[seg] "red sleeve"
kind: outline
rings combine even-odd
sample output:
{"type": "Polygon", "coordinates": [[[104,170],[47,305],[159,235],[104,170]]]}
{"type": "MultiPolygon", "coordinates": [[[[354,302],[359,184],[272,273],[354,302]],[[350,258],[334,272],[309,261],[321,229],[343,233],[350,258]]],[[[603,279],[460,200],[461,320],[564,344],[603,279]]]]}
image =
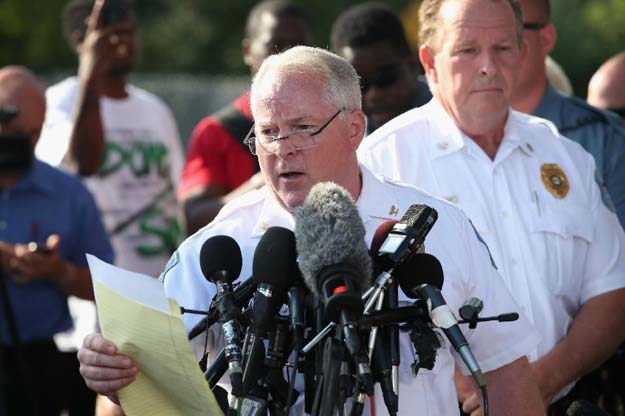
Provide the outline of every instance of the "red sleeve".
{"type": "Polygon", "coordinates": [[[215,184],[226,185],[229,190],[233,190],[247,180],[254,172],[254,166],[251,154],[234,138],[228,133],[218,121],[210,117],[206,117],[197,125],[192,134],[184,168],[182,174],[178,193],[179,199],[196,190],[215,184]]]}

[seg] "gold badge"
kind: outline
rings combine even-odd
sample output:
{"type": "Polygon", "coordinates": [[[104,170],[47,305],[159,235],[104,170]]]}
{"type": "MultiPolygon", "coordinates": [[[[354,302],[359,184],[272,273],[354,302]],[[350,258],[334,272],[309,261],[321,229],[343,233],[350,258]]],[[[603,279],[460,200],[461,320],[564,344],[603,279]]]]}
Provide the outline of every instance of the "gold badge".
{"type": "Polygon", "coordinates": [[[399,213],[399,209],[394,205],[392,205],[389,212],[389,215],[395,216],[399,213]]]}
{"type": "Polygon", "coordinates": [[[544,186],[555,198],[562,199],[569,193],[569,182],[564,172],[558,164],[543,164],[541,167],[541,178],[544,186]]]}

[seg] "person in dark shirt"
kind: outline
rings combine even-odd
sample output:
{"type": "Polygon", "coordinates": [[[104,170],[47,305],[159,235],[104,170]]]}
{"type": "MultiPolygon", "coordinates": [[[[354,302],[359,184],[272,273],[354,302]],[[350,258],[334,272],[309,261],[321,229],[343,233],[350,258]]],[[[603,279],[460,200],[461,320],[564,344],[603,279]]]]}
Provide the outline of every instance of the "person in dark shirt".
{"type": "Polygon", "coordinates": [[[331,46],[334,52],[346,59],[354,66],[361,80],[363,107],[368,123],[367,132],[370,133],[388,121],[410,109],[427,103],[432,96],[424,79],[420,76],[418,60],[410,48],[400,19],[391,9],[381,3],[366,3],[348,8],[338,16],[333,25],[331,36],[331,46]]]}
{"type": "MultiPolygon", "coordinates": [[[[178,199],[184,206],[184,214],[187,234],[191,234],[210,222],[225,203],[237,196],[263,185],[263,181],[258,172],[258,165],[242,142],[253,124],[248,91],[230,105],[201,120],[193,131],[178,193],[178,199]]],[[[310,19],[300,5],[288,0],[272,0],[259,3],[251,10],[246,24],[245,37],[242,42],[244,61],[253,75],[265,58],[274,53],[283,51],[297,45],[310,45],[312,38],[310,19]]]]}
{"type": "Polygon", "coordinates": [[[6,402],[0,414],[32,416],[49,415],[58,416],[64,408],[72,415],[93,415],[96,395],[88,389],[80,376],[75,352],[60,352],[54,337],[71,329],[73,324],[68,305],[69,295],[88,300],[94,299],[90,274],[85,254],[90,253],[106,261],[113,261],[113,251],[93,198],[77,178],[34,158],[34,147],[39,137],[44,120],[45,106],[44,88],[29,71],[20,67],[0,68],[0,156],[11,155],[7,158],[0,157],[0,358],[3,365],[0,372],[0,393],[6,402]]]}

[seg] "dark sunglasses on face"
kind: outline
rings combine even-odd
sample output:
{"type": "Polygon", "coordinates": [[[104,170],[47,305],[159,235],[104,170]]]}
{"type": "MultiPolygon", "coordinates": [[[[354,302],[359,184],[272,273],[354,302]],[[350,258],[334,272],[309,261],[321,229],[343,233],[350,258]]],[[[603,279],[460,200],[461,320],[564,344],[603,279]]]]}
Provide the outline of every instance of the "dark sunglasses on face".
{"type": "Polygon", "coordinates": [[[360,82],[361,86],[362,94],[366,94],[367,91],[373,86],[380,88],[385,88],[394,84],[398,81],[401,75],[401,69],[399,65],[394,64],[392,65],[387,65],[381,68],[374,76],[369,79],[361,78],[360,82]]]}
{"type": "Polygon", "coordinates": [[[547,26],[547,23],[533,22],[527,22],[523,23],[523,29],[528,30],[540,30],[547,26]]]}

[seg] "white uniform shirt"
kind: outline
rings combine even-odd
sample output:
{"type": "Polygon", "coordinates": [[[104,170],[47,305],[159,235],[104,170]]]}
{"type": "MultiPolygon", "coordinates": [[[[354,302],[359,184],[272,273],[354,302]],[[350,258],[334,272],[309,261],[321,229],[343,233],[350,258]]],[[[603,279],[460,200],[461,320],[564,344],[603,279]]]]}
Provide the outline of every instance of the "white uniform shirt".
{"type": "MultiPolygon", "coordinates": [[[[388,219],[400,219],[410,205],[420,203],[431,206],[438,211],[438,220],[426,239],[425,251],[436,256],[442,264],[445,277],[442,293],[453,311],[457,311],[467,298],[474,296],[484,300],[483,317],[519,309],[492,266],[487,249],[479,240],[463,213],[452,205],[410,187],[381,181],[363,167],[362,172],[363,186],[357,205],[366,229],[366,239],[369,247],[377,227],[388,219]]],[[[294,220],[291,214],[284,210],[265,187],[245,195],[225,206],[213,222],[185,241],[171,259],[163,274],[166,293],[182,306],[193,309],[206,310],[215,293],[215,286],[204,278],[199,267],[199,252],[204,241],[214,235],[230,235],[239,243],[243,257],[242,279],[251,275],[253,253],[260,238],[269,226],[294,227],[294,220]]],[[[410,364],[414,361],[413,347],[407,335],[401,334],[400,396],[399,410],[402,415],[453,415],[458,413],[457,399],[453,382],[454,364],[449,344],[438,352],[435,366],[432,371],[421,369],[415,379],[411,374],[410,364]]],[[[462,327],[484,372],[493,370],[529,353],[538,341],[538,335],[523,314],[518,321],[511,323],[480,323],[475,331],[462,327]]],[[[376,414],[387,414],[382,397],[376,384],[376,414]]],[[[188,331],[202,318],[195,315],[182,315],[188,331]]],[[[218,343],[213,339],[208,344],[213,344],[212,359],[218,352],[218,343]]],[[[204,348],[201,339],[195,346],[196,350],[204,348]]],[[[408,300],[400,290],[400,300],[408,300]]],[[[301,414],[301,408],[291,414],[301,414]]],[[[365,414],[369,413],[367,400],[365,414]]]]}
{"type": "Polygon", "coordinates": [[[391,179],[411,184],[457,204],[464,210],[488,245],[505,283],[538,329],[542,340],[531,356],[532,361],[546,354],[567,332],[581,305],[593,297],[625,286],[625,236],[616,216],[605,207],[594,178],[595,165],[592,157],[577,144],[559,135],[554,126],[548,121],[510,110],[504,132],[504,138],[493,162],[477,144],[459,130],[437,100],[433,99],[430,103],[399,116],[366,138],[358,151],[359,159],[373,171],[391,179]],[[541,167],[545,164],[557,164],[568,180],[570,189],[562,199],[549,192],[555,187],[541,180],[541,167]]]}

